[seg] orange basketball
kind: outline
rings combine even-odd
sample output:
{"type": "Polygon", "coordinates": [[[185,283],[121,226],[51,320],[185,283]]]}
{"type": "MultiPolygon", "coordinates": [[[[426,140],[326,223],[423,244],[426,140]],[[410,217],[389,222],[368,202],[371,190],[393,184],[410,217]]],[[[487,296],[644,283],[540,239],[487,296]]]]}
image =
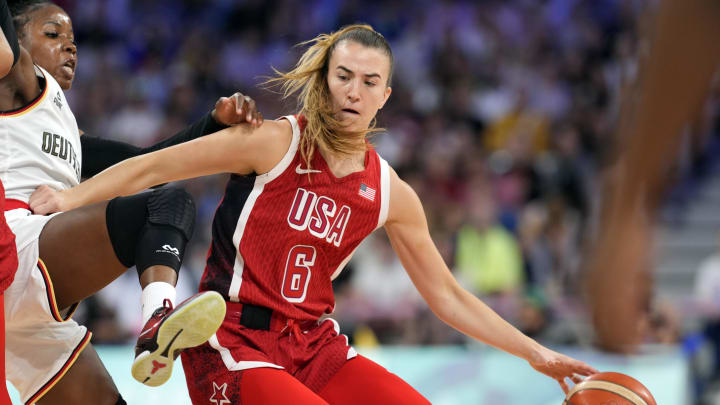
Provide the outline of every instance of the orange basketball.
{"type": "Polygon", "coordinates": [[[568,394],[563,405],[657,405],[655,400],[647,388],[641,383],[635,379],[625,374],[613,372],[603,372],[591,376],[573,387],[568,394]]]}

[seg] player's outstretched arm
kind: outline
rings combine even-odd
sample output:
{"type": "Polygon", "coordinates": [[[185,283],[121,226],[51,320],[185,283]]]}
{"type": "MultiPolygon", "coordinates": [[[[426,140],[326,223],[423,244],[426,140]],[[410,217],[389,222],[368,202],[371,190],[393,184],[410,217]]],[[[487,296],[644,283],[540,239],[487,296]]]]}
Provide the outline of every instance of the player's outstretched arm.
{"type": "Polygon", "coordinates": [[[430,236],[425,215],[420,201],[415,192],[392,171],[391,176],[391,192],[389,213],[385,228],[395,251],[416,287],[435,314],[446,323],[465,334],[492,346],[527,360],[532,367],[558,381],[566,393],[568,388],[565,378],[578,382],[578,375],[590,375],[598,371],[584,363],[548,349],[528,337],[507,322],[479,299],[461,287],[452,275],[442,258],[430,236]]]}
{"type": "Polygon", "coordinates": [[[130,158],[149,153],[196,139],[202,136],[217,132],[230,126],[247,123],[255,127],[262,125],[264,116],[257,110],[255,100],[238,92],[231,96],[218,99],[213,110],[176,134],[146,148],[142,148],[123,142],[91,136],[85,134],[81,137],[82,155],[82,178],[90,178],[113,165],[130,158]]]}
{"type": "Polygon", "coordinates": [[[106,170],[94,177],[69,190],[55,191],[46,186],[39,187],[30,198],[29,205],[36,214],[44,214],[68,210],[123,195],[130,195],[158,184],[226,172],[240,174],[265,173],[277,164],[288,149],[292,132],[289,122],[284,120],[266,122],[263,126],[254,129],[250,124],[241,124],[198,139],[148,154],[126,160],[106,170]]]}

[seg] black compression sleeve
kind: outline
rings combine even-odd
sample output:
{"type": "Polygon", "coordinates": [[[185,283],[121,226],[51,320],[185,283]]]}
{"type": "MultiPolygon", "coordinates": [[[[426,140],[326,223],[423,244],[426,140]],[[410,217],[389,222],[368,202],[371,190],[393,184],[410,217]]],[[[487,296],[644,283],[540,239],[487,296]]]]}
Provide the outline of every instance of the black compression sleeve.
{"type": "Polygon", "coordinates": [[[13,52],[13,65],[16,63],[20,55],[20,49],[16,31],[12,19],[6,0],[0,0],[0,26],[13,52]]]}
{"type": "Polygon", "coordinates": [[[147,148],[143,148],[141,153],[148,153],[172,146],[192,140],[221,130],[228,127],[216,122],[212,116],[212,112],[209,112],[194,123],[173,136],[147,148]]]}
{"type": "Polygon", "coordinates": [[[141,148],[121,142],[89,136],[86,134],[81,136],[82,156],[82,178],[91,177],[113,165],[129,158],[159,150],[171,146],[186,142],[196,138],[216,132],[227,127],[216,122],[212,117],[211,112],[209,112],[188,127],[169,138],[147,148],[141,148]]]}
{"type": "Polygon", "coordinates": [[[80,137],[82,154],[82,169],[81,174],[83,178],[88,178],[93,176],[113,165],[122,161],[141,154],[141,148],[121,142],[90,136],[86,134],[80,137]]]}

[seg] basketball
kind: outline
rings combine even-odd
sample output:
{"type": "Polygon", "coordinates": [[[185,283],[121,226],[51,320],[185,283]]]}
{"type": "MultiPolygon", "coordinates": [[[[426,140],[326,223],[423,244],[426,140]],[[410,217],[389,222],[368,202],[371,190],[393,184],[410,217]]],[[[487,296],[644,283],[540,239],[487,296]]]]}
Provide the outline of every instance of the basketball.
{"type": "Polygon", "coordinates": [[[591,376],[573,387],[568,394],[563,405],[656,405],[655,399],[646,387],[641,383],[635,379],[625,374],[613,372],[603,372],[591,376]]]}

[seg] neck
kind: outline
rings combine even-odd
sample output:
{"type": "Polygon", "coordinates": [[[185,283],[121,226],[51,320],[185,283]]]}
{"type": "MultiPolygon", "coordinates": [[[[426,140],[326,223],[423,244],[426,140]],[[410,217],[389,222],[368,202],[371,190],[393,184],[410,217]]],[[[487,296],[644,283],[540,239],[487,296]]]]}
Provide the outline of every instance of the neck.
{"type": "Polygon", "coordinates": [[[365,152],[357,152],[349,155],[328,151],[323,148],[319,148],[320,153],[326,162],[329,168],[335,177],[340,178],[356,172],[363,171],[365,168],[365,152]]]}

